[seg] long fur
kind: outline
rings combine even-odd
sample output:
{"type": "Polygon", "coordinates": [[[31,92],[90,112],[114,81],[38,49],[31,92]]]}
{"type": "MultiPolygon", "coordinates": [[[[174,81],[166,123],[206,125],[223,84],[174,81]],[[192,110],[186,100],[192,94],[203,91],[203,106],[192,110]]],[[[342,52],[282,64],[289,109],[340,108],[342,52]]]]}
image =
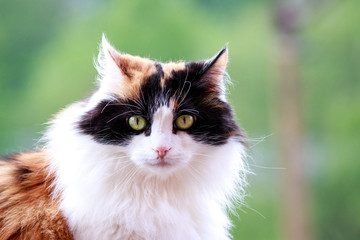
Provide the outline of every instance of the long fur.
{"type": "Polygon", "coordinates": [[[8,240],[15,239],[19,240],[40,239],[63,239],[69,240],[73,239],[65,218],[59,209],[59,203],[54,195],[52,186],[54,178],[49,172],[49,165],[47,151],[41,150],[38,152],[33,152],[17,154],[0,159],[0,240],[8,240]]]}
{"type": "Polygon", "coordinates": [[[231,107],[226,101],[223,76],[226,75],[227,48],[222,49],[215,57],[208,61],[164,64],[141,58],[119,53],[103,38],[97,67],[99,74],[99,87],[89,99],[72,104],[56,115],[44,137],[45,147],[36,153],[25,153],[0,161],[0,239],[67,239],[86,240],[99,239],[194,240],[201,239],[214,240],[229,239],[230,221],[226,213],[235,203],[241,202],[246,181],[247,168],[243,160],[245,151],[242,132],[233,119],[231,107]],[[131,115],[140,115],[147,119],[148,128],[142,131],[133,131],[126,122],[131,115]],[[174,120],[183,113],[194,115],[194,125],[187,130],[177,129],[174,120]],[[156,148],[167,148],[166,157],[158,155],[156,148]],[[158,165],[159,161],[165,161],[167,167],[158,165]]]}
{"type": "Polygon", "coordinates": [[[156,175],[151,175],[137,168],[126,155],[127,150],[123,148],[100,144],[93,141],[89,136],[79,135],[74,126],[86,106],[82,103],[77,103],[59,115],[53,124],[48,134],[49,141],[48,148],[51,153],[53,171],[56,175],[56,190],[62,197],[61,208],[67,218],[76,239],[197,239],[228,239],[229,235],[227,231],[231,225],[226,215],[226,209],[232,206],[232,199],[240,199],[239,194],[245,184],[244,175],[246,171],[242,160],[244,148],[241,144],[233,140],[222,146],[216,147],[203,145],[202,152],[185,168],[173,175],[166,178],[156,175]]]}

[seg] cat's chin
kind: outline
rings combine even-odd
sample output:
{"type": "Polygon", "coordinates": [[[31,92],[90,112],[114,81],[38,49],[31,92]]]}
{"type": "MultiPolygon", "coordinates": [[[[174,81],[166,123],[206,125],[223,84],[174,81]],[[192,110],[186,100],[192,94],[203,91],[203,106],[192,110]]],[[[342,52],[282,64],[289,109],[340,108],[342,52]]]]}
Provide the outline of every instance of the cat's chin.
{"type": "Polygon", "coordinates": [[[173,164],[163,161],[156,163],[151,163],[147,164],[148,166],[156,168],[168,168],[173,166],[173,164]]]}
{"type": "Polygon", "coordinates": [[[164,176],[174,173],[175,171],[179,169],[181,164],[177,162],[173,162],[164,160],[155,160],[157,161],[146,162],[143,167],[144,167],[149,171],[154,174],[164,176]]]}

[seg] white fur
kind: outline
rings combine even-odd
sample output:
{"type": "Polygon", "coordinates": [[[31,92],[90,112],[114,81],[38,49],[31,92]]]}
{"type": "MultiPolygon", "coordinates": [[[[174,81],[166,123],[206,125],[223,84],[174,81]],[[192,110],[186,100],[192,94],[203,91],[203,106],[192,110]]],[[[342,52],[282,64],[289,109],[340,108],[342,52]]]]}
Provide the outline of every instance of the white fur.
{"type": "Polygon", "coordinates": [[[109,43],[103,33],[102,40],[100,45],[99,52],[97,59],[94,61],[96,69],[98,73],[98,83],[99,87],[95,93],[91,97],[87,106],[86,111],[90,110],[93,108],[102,100],[111,98],[110,94],[113,90],[118,88],[118,86],[122,84],[124,80],[122,73],[119,68],[113,60],[109,52],[118,53],[109,43]]]}
{"type": "Polygon", "coordinates": [[[178,132],[178,134],[173,134],[173,113],[171,109],[165,106],[163,106],[156,111],[153,118],[153,123],[151,129],[151,134],[148,138],[141,135],[135,136],[133,140],[129,145],[127,152],[131,160],[143,169],[149,169],[161,177],[167,177],[170,173],[186,166],[186,165],[190,160],[194,151],[194,142],[189,135],[183,132],[178,132]],[[171,164],[171,166],[162,168],[156,165],[161,160],[157,158],[156,148],[163,147],[167,149],[170,149],[165,158],[165,162],[171,164]]]}
{"type": "MultiPolygon", "coordinates": [[[[75,103],[60,113],[53,121],[46,135],[52,170],[56,177],[55,184],[55,195],[59,195],[61,200],[61,210],[67,219],[76,240],[109,239],[150,239],[164,240],[229,239],[228,229],[231,225],[226,213],[227,208],[231,206],[232,200],[241,192],[245,182],[246,169],[242,160],[244,148],[236,139],[230,139],[225,145],[213,146],[197,142],[184,132],[172,133],[173,114],[167,106],[160,107],[154,115],[150,136],[136,135],[126,147],[96,143],[90,136],[81,133],[76,125],[82,115],[103,99],[109,98],[108,88],[100,86],[100,90],[86,103],[75,103]],[[157,154],[154,149],[161,146],[171,148],[164,159],[172,166],[163,167],[157,166],[157,154]]],[[[110,77],[104,73],[102,79],[110,77]]]]}
{"type": "Polygon", "coordinates": [[[180,135],[173,135],[169,143],[172,147],[167,156],[175,165],[170,173],[168,169],[161,174],[161,169],[155,170],[145,166],[146,161],[154,160],[156,156],[152,149],[157,140],[153,141],[150,137],[139,135],[135,137],[128,147],[113,146],[96,143],[91,137],[81,134],[76,130],[75,125],[86,106],[78,102],[66,110],[57,117],[48,132],[48,149],[51,155],[51,166],[56,175],[56,192],[61,195],[61,209],[67,218],[76,239],[223,239],[228,239],[227,229],[231,226],[224,209],[230,204],[231,198],[244,182],[244,166],[242,161],[243,147],[238,142],[231,140],[226,144],[218,147],[210,146],[196,142],[184,133],[180,135]]]}

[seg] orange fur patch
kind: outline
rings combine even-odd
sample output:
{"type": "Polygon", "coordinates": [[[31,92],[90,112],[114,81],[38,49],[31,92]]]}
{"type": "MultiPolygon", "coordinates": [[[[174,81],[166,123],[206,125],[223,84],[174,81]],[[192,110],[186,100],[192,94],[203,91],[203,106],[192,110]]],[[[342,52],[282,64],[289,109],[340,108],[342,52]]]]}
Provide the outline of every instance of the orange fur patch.
{"type": "Polygon", "coordinates": [[[114,61],[121,71],[124,77],[124,81],[119,83],[119,87],[116,89],[114,89],[114,93],[121,97],[125,97],[136,98],[138,95],[142,84],[148,77],[157,72],[156,68],[153,61],[149,59],[137,56],[133,56],[128,54],[121,54],[115,51],[108,51],[114,61]]]}
{"type": "Polygon", "coordinates": [[[172,74],[173,71],[177,71],[184,70],[185,68],[185,64],[186,63],[182,62],[173,63],[175,62],[170,62],[168,63],[162,64],[162,68],[163,68],[164,75],[161,79],[161,86],[164,87],[166,79],[167,79],[171,78],[172,74]]]}
{"type": "Polygon", "coordinates": [[[71,240],[73,237],[69,229],[65,218],[59,210],[59,203],[51,197],[52,189],[52,185],[54,178],[49,172],[46,151],[33,152],[14,155],[0,160],[0,240],[11,239],[67,239],[71,240]]]}
{"type": "Polygon", "coordinates": [[[175,111],[178,109],[179,105],[178,101],[176,99],[172,98],[170,101],[170,108],[175,111]]]}

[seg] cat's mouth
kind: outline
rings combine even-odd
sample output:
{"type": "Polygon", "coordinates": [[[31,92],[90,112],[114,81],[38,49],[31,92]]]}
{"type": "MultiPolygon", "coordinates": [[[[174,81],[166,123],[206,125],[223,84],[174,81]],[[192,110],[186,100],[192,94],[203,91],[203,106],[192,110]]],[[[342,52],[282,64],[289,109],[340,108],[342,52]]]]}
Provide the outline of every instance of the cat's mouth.
{"type": "Polygon", "coordinates": [[[171,158],[166,157],[162,158],[158,157],[152,160],[147,162],[147,164],[150,168],[161,169],[170,168],[176,165],[176,161],[175,161],[171,158]]]}
{"type": "Polygon", "coordinates": [[[166,161],[162,159],[161,159],[156,162],[148,163],[149,166],[154,167],[167,168],[173,166],[173,164],[166,161]]]}

